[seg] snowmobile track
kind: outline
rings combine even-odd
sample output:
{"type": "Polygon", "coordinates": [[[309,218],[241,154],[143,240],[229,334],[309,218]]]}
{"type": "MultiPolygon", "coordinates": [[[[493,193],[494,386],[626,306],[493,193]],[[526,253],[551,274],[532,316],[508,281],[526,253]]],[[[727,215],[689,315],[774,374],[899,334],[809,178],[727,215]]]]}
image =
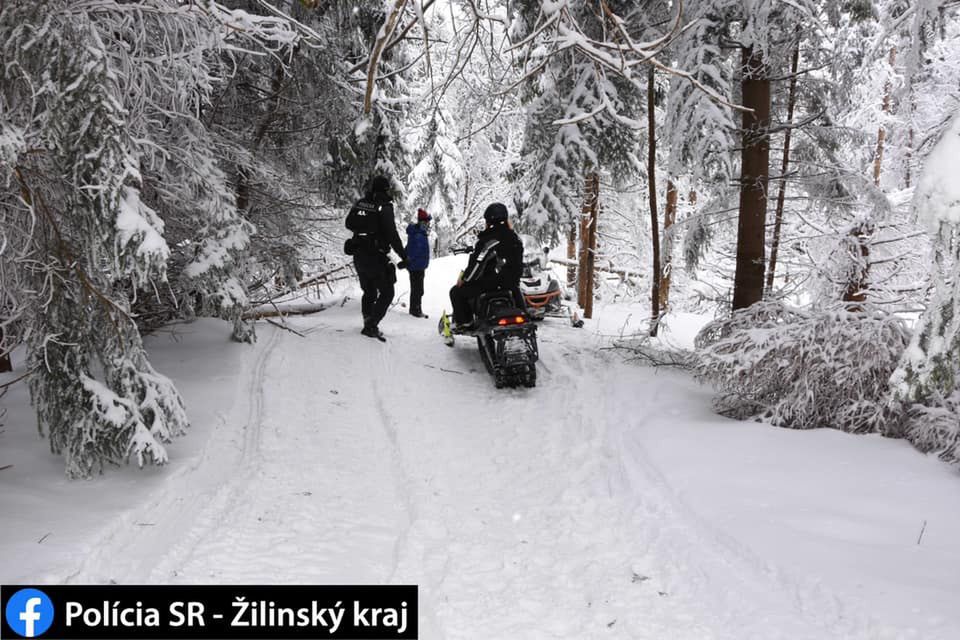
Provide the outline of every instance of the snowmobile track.
{"type": "Polygon", "coordinates": [[[148,503],[126,512],[93,544],[74,572],[63,579],[65,583],[89,583],[113,581],[120,583],[164,583],[177,576],[176,570],[189,556],[196,545],[216,523],[217,515],[229,507],[230,502],[250,476],[250,471],[237,471],[246,468],[256,457],[263,414],[263,399],[262,386],[267,363],[281,341],[283,332],[270,328],[266,344],[256,346],[258,352],[250,374],[240,379],[237,398],[249,397],[240,446],[234,464],[225,466],[208,463],[230,447],[233,426],[229,418],[223,415],[200,455],[191,463],[183,466],[170,478],[164,491],[148,503]],[[167,549],[160,557],[156,553],[156,549],[167,549]]]}

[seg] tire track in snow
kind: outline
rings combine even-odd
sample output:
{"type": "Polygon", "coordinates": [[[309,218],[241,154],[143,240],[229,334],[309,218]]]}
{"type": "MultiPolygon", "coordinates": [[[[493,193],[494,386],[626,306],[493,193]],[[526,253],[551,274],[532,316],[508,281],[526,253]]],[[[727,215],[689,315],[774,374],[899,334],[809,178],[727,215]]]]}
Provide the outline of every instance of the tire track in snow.
{"type": "MultiPolygon", "coordinates": [[[[652,564],[644,570],[661,573],[667,591],[678,597],[686,597],[691,607],[712,601],[711,608],[720,615],[713,630],[715,637],[768,639],[773,637],[818,639],[832,637],[850,639],[879,637],[872,622],[847,610],[838,599],[824,592],[821,587],[790,580],[738,543],[709,524],[687,505],[670,485],[665,475],[655,467],[637,439],[631,438],[627,427],[611,432],[610,444],[618,469],[614,481],[623,485],[622,493],[635,496],[646,520],[658,522],[663,526],[641,528],[652,564]],[[776,632],[771,631],[771,619],[778,620],[776,632]]],[[[643,399],[650,408],[657,407],[658,389],[664,385],[654,378],[646,386],[653,387],[627,403],[613,403],[613,412],[606,420],[613,424],[629,425],[629,429],[640,429],[651,418],[639,409],[643,399]]],[[[615,385],[615,361],[597,372],[611,387],[615,385]]]]}
{"type": "MultiPolygon", "coordinates": [[[[580,562],[578,574],[583,576],[584,587],[602,596],[603,605],[623,622],[630,619],[630,606],[649,608],[656,616],[633,616],[633,632],[658,630],[657,637],[698,638],[778,638],[873,637],[858,620],[845,620],[842,613],[832,615],[832,600],[821,600],[816,592],[793,588],[749,562],[700,528],[695,515],[674,508],[669,486],[643,474],[633,458],[625,462],[624,426],[642,427],[644,411],[656,408],[656,381],[651,379],[653,390],[618,388],[611,383],[611,361],[570,350],[560,358],[546,353],[550,374],[544,382],[562,413],[555,432],[548,432],[544,447],[548,458],[558,441],[550,438],[566,432],[558,450],[569,459],[570,479],[560,499],[569,501],[569,511],[591,510],[608,535],[598,530],[595,541],[603,541],[604,552],[596,553],[596,562],[580,562]],[[603,557],[608,550],[622,555],[623,570],[631,572],[648,593],[638,595],[633,605],[628,604],[631,595],[626,589],[606,588],[602,583],[617,576],[616,559],[603,557]],[[614,509],[611,513],[602,507],[607,499],[614,509]],[[635,538],[632,542],[623,537],[623,532],[635,538]],[[831,614],[823,615],[825,605],[831,614]]],[[[537,416],[534,405],[522,410],[528,420],[537,416]]],[[[591,553],[589,543],[576,553],[586,559],[591,553]]],[[[578,633],[596,633],[582,627],[578,633]]]]}
{"type": "Polygon", "coordinates": [[[189,563],[202,541],[224,522],[232,508],[238,502],[254,476],[259,462],[259,452],[262,433],[265,400],[264,389],[265,374],[272,355],[282,341],[283,331],[274,328],[267,344],[258,357],[247,385],[248,407],[243,429],[240,449],[233,464],[226,467],[226,477],[221,479],[222,484],[209,502],[200,512],[184,539],[163,556],[151,574],[150,581],[162,582],[177,577],[179,568],[189,563]]]}
{"type": "MultiPolygon", "coordinates": [[[[714,599],[719,603],[716,608],[728,612],[726,624],[729,638],[770,638],[768,627],[759,623],[767,616],[779,614],[787,616],[793,626],[783,631],[787,638],[843,638],[847,640],[883,637],[873,621],[853,611],[820,585],[812,582],[803,583],[763,560],[743,545],[702,518],[673,488],[662,471],[654,465],[640,443],[622,431],[618,436],[620,450],[628,454],[631,465],[620,459],[621,472],[627,485],[637,491],[639,486],[654,487],[656,492],[644,492],[651,517],[673,521],[669,541],[661,530],[650,541],[650,545],[665,562],[660,567],[672,573],[673,584],[687,582],[699,599],[714,599]],[[693,551],[685,557],[701,559],[698,567],[687,567],[675,550],[683,545],[693,551]],[[754,594],[750,599],[742,596],[746,594],[754,594]],[[741,611],[737,617],[731,613],[741,611]]],[[[642,418],[634,427],[641,428],[646,420],[642,418]]]]}
{"type": "MultiPolygon", "coordinates": [[[[211,464],[230,444],[230,420],[221,414],[219,424],[215,426],[196,459],[179,467],[151,501],[122,515],[103,536],[95,541],[75,572],[64,578],[63,583],[148,582],[156,577],[157,571],[166,558],[190,547],[192,531],[216,503],[231,480],[232,465],[211,464]],[[185,528],[191,531],[184,540],[182,533],[185,528]],[[148,528],[140,523],[151,523],[148,528]]],[[[272,328],[266,344],[254,346],[258,350],[250,376],[241,377],[238,385],[248,391],[260,386],[267,361],[280,342],[280,332],[272,328]]],[[[262,394],[257,402],[249,404],[240,451],[236,454],[239,460],[248,459],[258,436],[259,425],[250,417],[262,411],[262,394]]],[[[243,398],[246,394],[236,393],[235,398],[243,398]]],[[[159,576],[161,582],[170,576],[159,576]]]]}
{"type": "MultiPolygon", "coordinates": [[[[403,520],[391,492],[394,482],[390,467],[381,463],[391,450],[385,434],[378,425],[369,376],[371,361],[362,351],[381,352],[380,343],[372,344],[365,337],[328,332],[297,341],[297,348],[284,352],[284,360],[271,367],[262,388],[268,402],[264,409],[262,439],[258,448],[256,477],[183,567],[180,577],[194,581],[240,582],[277,581],[288,583],[381,583],[389,570],[395,532],[403,520]]],[[[344,317],[333,312],[331,319],[344,317]]]]}
{"type": "MultiPolygon", "coordinates": [[[[400,438],[395,420],[388,409],[384,385],[388,386],[395,377],[395,363],[396,357],[393,349],[389,346],[378,353],[377,365],[374,370],[383,372],[385,383],[375,376],[372,385],[373,399],[381,427],[390,446],[391,462],[396,491],[405,515],[405,520],[402,531],[398,534],[394,543],[392,563],[386,582],[392,584],[397,583],[399,576],[406,571],[404,563],[413,562],[415,529],[421,524],[414,496],[413,480],[406,467],[400,444],[400,438]]],[[[432,601],[436,585],[428,585],[429,592],[424,593],[421,585],[418,595],[419,611],[418,610],[420,636],[441,639],[445,638],[435,611],[435,607],[432,601]]]]}

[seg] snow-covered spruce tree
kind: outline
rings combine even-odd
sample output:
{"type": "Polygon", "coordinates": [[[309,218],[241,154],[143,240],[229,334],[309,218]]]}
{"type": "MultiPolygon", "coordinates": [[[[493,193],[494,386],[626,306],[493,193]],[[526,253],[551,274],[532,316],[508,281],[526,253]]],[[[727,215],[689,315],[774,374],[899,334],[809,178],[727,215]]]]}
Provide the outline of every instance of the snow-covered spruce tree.
{"type": "Polygon", "coordinates": [[[935,232],[938,244],[934,268],[931,294],[927,307],[900,366],[892,378],[896,398],[907,405],[910,417],[905,435],[924,451],[940,451],[942,458],[960,463],[960,339],[960,218],[960,190],[954,177],[956,156],[960,151],[960,113],[943,133],[938,144],[927,158],[916,192],[914,205],[921,216],[935,232]]]}
{"type": "Polygon", "coordinates": [[[131,3],[79,3],[7,4],[0,11],[4,76],[0,91],[7,131],[17,131],[17,137],[4,134],[3,173],[2,219],[25,229],[13,267],[28,286],[18,291],[31,373],[30,390],[42,433],[48,433],[53,451],[64,454],[68,476],[86,477],[102,466],[132,458],[140,464],[165,462],[164,443],[187,427],[183,404],[172,384],[149,365],[131,310],[132,301],[144,292],[162,295],[173,258],[167,236],[173,228],[188,229],[190,242],[178,242],[175,250],[187,251],[185,275],[193,298],[211,300],[221,313],[237,318],[236,255],[245,243],[248,226],[237,214],[224,174],[216,163],[218,144],[197,118],[214,83],[225,75],[220,53],[245,41],[270,40],[290,41],[294,36],[280,19],[259,20],[212,3],[172,6],[162,1],[131,3]]]}
{"type": "MultiPolygon", "coordinates": [[[[407,178],[407,197],[405,202],[407,211],[415,211],[419,207],[424,207],[440,220],[460,206],[459,197],[462,192],[465,175],[462,155],[450,134],[452,115],[440,107],[428,110],[426,120],[407,128],[404,134],[411,149],[413,158],[419,158],[407,178]]],[[[451,244],[451,236],[443,245],[444,250],[451,244]]],[[[452,229],[452,225],[443,225],[443,227],[452,229]]]]}
{"type": "MultiPolygon", "coordinates": [[[[385,3],[367,0],[353,5],[347,26],[355,36],[345,42],[347,63],[352,65],[347,71],[358,90],[351,96],[351,108],[346,112],[354,117],[349,142],[354,154],[351,175],[347,178],[353,185],[353,198],[362,192],[370,177],[376,174],[386,175],[391,179],[395,201],[402,202],[406,195],[405,176],[409,173],[412,162],[403,144],[402,128],[404,111],[410,106],[409,68],[412,62],[407,54],[403,39],[395,32],[395,39],[385,42],[375,66],[368,112],[362,87],[367,83],[370,64],[381,30],[392,14],[385,3]]],[[[349,7],[355,3],[345,3],[349,7]]]]}
{"type": "Polygon", "coordinates": [[[767,420],[775,426],[804,429],[830,427],[858,433],[885,431],[899,419],[888,403],[889,379],[909,339],[909,334],[903,321],[891,314],[880,312],[850,313],[841,308],[820,311],[791,308],[777,301],[766,301],[735,312],[731,317],[712,322],[701,331],[696,340],[699,356],[694,369],[698,377],[716,387],[720,393],[715,405],[721,413],[742,419],[754,417],[767,420]]]}
{"type": "MultiPolygon", "coordinates": [[[[664,275],[661,284],[661,300],[666,304],[671,282],[684,275],[696,279],[700,260],[710,245],[720,215],[714,212],[730,209],[730,205],[722,202],[734,196],[731,183],[735,166],[734,151],[737,147],[735,110],[721,104],[683,78],[672,76],[668,82],[661,130],[663,163],[667,184],[662,191],[666,194],[662,243],[664,258],[664,275]],[[684,274],[673,264],[674,247],[682,247],[682,259],[688,273],[684,274]]],[[[685,6],[683,19],[685,28],[669,46],[668,51],[678,67],[688,72],[699,82],[721,96],[733,99],[732,73],[733,63],[723,45],[733,21],[730,7],[702,2],[685,6]]]]}
{"type": "Polygon", "coordinates": [[[592,171],[608,171],[618,185],[628,181],[639,171],[635,155],[638,142],[637,127],[606,111],[588,116],[608,103],[625,112],[640,113],[639,101],[643,95],[631,85],[597,73],[597,67],[588,60],[572,61],[562,72],[559,66],[543,72],[537,82],[536,95],[528,106],[528,119],[522,152],[527,169],[527,177],[534,182],[526,189],[534,196],[522,215],[523,229],[544,239],[555,241],[565,236],[582,203],[584,176],[592,171]]]}
{"type": "MultiPolygon", "coordinates": [[[[588,40],[604,38],[610,17],[596,12],[589,2],[565,2],[551,5],[518,2],[518,13],[511,36],[515,40],[527,43],[526,61],[528,70],[524,101],[527,117],[524,135],[520,191],[529,195],[522,203],[521,228],[545,241],[555,242],[567,236],[582,204],[585,177],[591,172],[608,172],[614,182],[621,184],[632,179],[640,170],[636,155],[646,81],[634,79],[630,68],[609,68],[594,59],[588,40]],[[583,35],[580,41],[564,42],[562,37],[549,31],[541,32],[541,25],[570,20],[583,35]]],[[[629,27],[632,35],[645,31],[647,26],[644,13],[631,3],[614,3],[607,7],[629,27]]]]}
{"type": "Polygon", "coordinates": [[[510,202],[510,192],[505,177],[520,139],[518,131],[512,130],[519,118],[511,113],[516,98],[510,93],[502,93],[499,82],[509,68],[505,25],[495,20],[481,20],[461,6],[452,5],[449,12],[434,13],[429,23],[428,35],[431,39],[445,42],[446,46],[429,48],[429,65],[424,54],[410,84],[411,94],[403,130],[404,145],[411,159],[412,170],[408,176],[407,212],[411,213],[422,205],[433,215],[434,248],[441,255],[454,245],[469,243],[486,205],[493,201],[510,202]],[[485,56],[462,54],[478,47],[488,50],[485,56]]]}
{"type": "Polygon", "coordinates": [[[169,250],[162,237],[163,223],[141,200],[137,150],[125,122],[129,114],[123,106],[115,69],[110,64],[98,29],[86,15],[61,16],[34,12],[8,12],[5,18],[22,20],[7,50],[16,47],[21,65],[32,59],[43,60],[48,81],[39,83],[34,98],[43,104],[34,140],[43,150],[36,160],[20,155],[14,171],[23,201],[38,222],[37,249],[49,261],[37,274],[36,288],[48,290],[49,298],[38,302],[28,337],[31,394],[41,429],[48,434],[53,452],[64,454],[68,476],[87,477],[106,462],[133,457],[141,464],[165,462],[164,442],[186,429],[187,419],[180,397],[169,380],[155,372],[147,360],[125,296],[118,295],[119,283],[128,279],[135,287],[163,277],[169,250]]]}
{"type": "MultiPolygon", "coordinates": [[[[668,174],[674,176],[688,174],[695,185],[726,185],[733,173],[732,151],[736,145],[734,134],[736,127],[734,110],[718,103],[683,78],[671,76],[667,92],[663,128],[668,174]]],[[[686,10],[684,20],[690,27],[681,33],[671,45],[669,51],[677,60],[677,66],[689,72],[699,81],[723,96],[731,96],[731,59],[721,48],[731,24],[730,8],[710,3],[695,3],[686,10]]]]}

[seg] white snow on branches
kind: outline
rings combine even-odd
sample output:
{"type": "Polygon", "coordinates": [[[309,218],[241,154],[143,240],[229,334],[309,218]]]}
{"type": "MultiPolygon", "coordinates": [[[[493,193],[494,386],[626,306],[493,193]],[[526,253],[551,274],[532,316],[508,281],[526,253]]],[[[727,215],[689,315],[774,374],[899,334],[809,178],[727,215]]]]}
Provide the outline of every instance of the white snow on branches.
{"type": "Polygon", "coordinates": [[[960,112],[958,112],[927,159],[914,196],[914,205],[920,219],[926,222],[932,231],[937,231],[941,223],[960,224],[960,180],[957,179],[958,161],[960,157],[960,112]]]}
{"type": "Polygon", "coordinates": [[[0,162],[14,164],[18,156],[26,147],[23,130],[10,123],[0,123],[0,162]]]}
{"type": "Polygon", "coordinates": [[[889,426],[888,381],[909,339],[909,333],[903,321],[893,315],[882,313],[851,313],[841,309],[816,311],[790,308],[778,302],[764,302],[736,312],[729,318],[712,322],[701,331],[696,341],[701,356],[695,368],[698,377],[713,384],[722,394],[716,403],[720,412],[742,418],[756,417],[768,420],[774,425],[799,429],[830,427],[852,432],[870,432],[884,430],[889,426]]]}
{"type": "Polygon", "coordinates": [[[133,250],[141,259],[150,256],[155,260],[165,263],[169,256],[170,251],[163,237],[164,224],[154,211],[141,201],[139,191],[129,187],[123,187],[116,219],[117,239],[118,247],[123,248],[133,245],[133,250]]]}

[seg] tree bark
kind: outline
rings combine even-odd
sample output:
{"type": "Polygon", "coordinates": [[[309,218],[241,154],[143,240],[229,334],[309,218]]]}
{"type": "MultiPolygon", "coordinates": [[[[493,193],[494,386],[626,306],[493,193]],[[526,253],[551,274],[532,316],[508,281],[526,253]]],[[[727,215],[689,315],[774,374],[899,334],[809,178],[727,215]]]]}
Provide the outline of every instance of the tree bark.
{"type": "Polygon", "coordinates": [[[765,260],[765,231],[768,181],[769,177],[769,148],[770,84],[765,63],[761,52],[751,47],[744,47],[742,51],[741,67],[742,77],[741,84],[743,105],[752,110],[743,112],[740,191],[736,265],[732,306],[734,310],[748,307],[763,299],[765,260]]]}
{"type": "Polygon", "coordinates": [[[579,233],[580,243],[578,261],[577,278],[578,303],[581,308],[585,308],[587,295],[587,257],[589,249],[589,223],[592,212],[592,202],[593,196],[591,188],[591,173],[585,177],[585,190],[584,201],[579,222],[579,233]]]}
{"type": "Polygon", "coordinates": [[[595,275],[596,271],[595,267],[597,244],[597,237],[599,209],[599,177],[597,173],[592,174],[594,199],[593,197],[593,208],[589,226],[589,248],[587,258],[587,291],[586,304],[584,308],[584,317],[588,319],[592,318],[594,295],[595,275]]]}
{"type": "MultiPolygon", "coordinates": [[[[855,277],[848,283],[842,298],[846,305],[848,311],[859,312],[863,310],[863,304],[867,299],[867,295],[870,264],[870,252],[869,237],[874,232],[871,223],[864,222],[852,229],[849,234],[853,239],[853,247],[852,251],[859,255],[859,263],[861,268],[857,270],[855,277]]],[[[857,255],[852,256],[856,259],[857,255]]]]}
{"type": "MultiPolygon", "coordinates": [[[[12,371],[12,363],[11,358],[9,353],[0,353],[0,373],[12,371]]],[[[4,337],[4,332],[2,327],[0,327],[0,345],[2,345],[4,337]]]]}
{"type": "Polygon", "coordinates": [[[676,220],[676,216],[678,200],[678,194],[675,183],[668,178],[666,196],[666,204],[664,214],[664,230],[662,263],[662,271],[660,281],[659,305],[661,310],[666,310],[668,306],[672,271],[672,253],[673,241],[671,230],[676,220]]]}
{"type": "Polygon", "coordinates": [[[784,137],[783,155],[781,166],[781,173],[776,204],[773,237],[771,243],[771,251],[768,271],[766,275],[766,289],[769,295],[773,288],[780,242],[783,214],[785,202],[786,176],[789,166],[790,149],[793,117],[795,106],[797,76],[799,61],[800,42],[798,37],[793,54],[791,64],[791,73],[788,92],[787,116],[786,121],[787,127],[784,137]]]}
{"type": "Polygon", "coordinates": [[[576,241],[577,227],[576,223],[571,223],[568,231],[567,254],[567,259],[572,263],[567,265],[566,273],[567,287],[571,289],[576,285],[577,279],[576,267],[574,266],[577,255],[576,241]]]}
{"type": "Polygon", "coordinates": [[[656,165],[655,106],[655,69],[651,64],[648,68],[647,104],[648,120],[648,161],[647,165],[649,202],[651,221],[652,259],[652,267],[651,314],[649,332],[650,337],[657,337],[660,309],[660,284],[661,276],[660,253],[660,244],[655,172],[656,165]]]}
{"type": "Polygon", "coordinates": [[[581,240],[581,251],[579,263],[578,284],[578,301],[584,312],[586,318],[592,318],[593,296],[593,283],[596,243],[596,238],[599,192],[599,176],[595,172],[591,172],[586,175],[585,184],[585,193],[580,224],[581,240]]]}
{"type": "Polygon", "coordinates": [[[370,57],[367,72],[367,84],[364,95],[364,113],[369,114],[372,109],[374,88],[376,83],[377,70],[380,58],[386,48],[396,26],[398,19],[404,8],[407,0],[396,0],[377,36],[370,57]]]}

